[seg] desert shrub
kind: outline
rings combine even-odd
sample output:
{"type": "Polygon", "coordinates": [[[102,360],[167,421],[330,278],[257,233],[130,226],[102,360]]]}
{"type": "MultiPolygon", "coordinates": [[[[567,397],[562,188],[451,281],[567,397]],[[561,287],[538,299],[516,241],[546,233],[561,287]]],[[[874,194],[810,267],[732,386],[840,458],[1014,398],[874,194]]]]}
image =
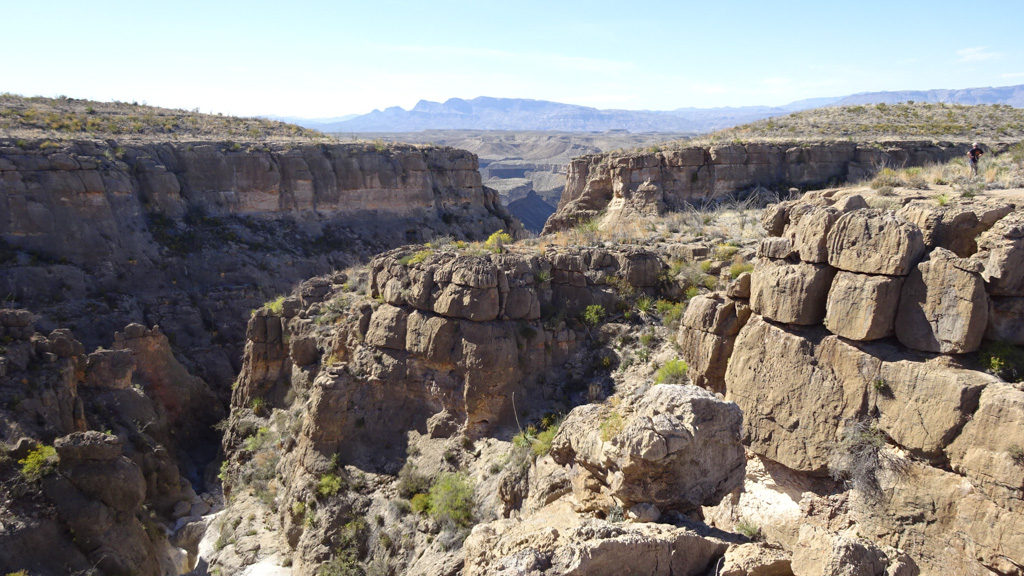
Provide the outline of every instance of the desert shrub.
{"type": "Polygon", "coordinates": [[[1005,381],[1015,383],[1024,380],[1024,350],[1012,344],[1005,342],[986,341],[979,351],[979,359],[985,370],[997,376],[1005,381]]]}
{"type": "Polygon", "coordinates": [[[935,199],[939,206],[945,206],[948,204],[949,200],[949,196],[945,194],[941,194],[937,196],[936,195],[935,199]]]}
{"type": "Polygon", "coordinates": [[[427,510],[429,515],[441,523],[449,526],[468,527],[472,525],[473,521],[474,496],[472,483],[465,474],[457,473],[442,473],[431,488],[429,494],[429,501],[427,510]]]}
{"type": "Polygon", "coordinates": [[[716,247],[714,253],[715,260],[724,261],[730,260],[739,250],[740,247],[729,244],[723,244],[716,247]]]}
{"type": "Polygon", "coordinates": [[[870,499],[880,497],[882,481],[888,475],[897,479],[906,473],[907,465],[903,460],[885,450],[886,436],[872,421],[866,420],[861,421],[853,420],[846,423],[841,440],[834,446],[829,459],[830,474],[834,479],[846,481],[853,489],[857,490],[870,499]]]}
{"type": "Polygon", "coordinates": [[[276,299],[263,304],[272,314],[276,316],[280,316],[283,312],[283,303],[286,297],[282,295],[276,299]]]}
{"type": "Polygon", "coordinates": [[[742,274],[748,272],[752,272],[754,268],[753,264],[749,262],[735,262],[730,266],[729,271],[730,277],[734,279],[738,278],[742,274]]]}
{"type": "Polygon", "coordinates": [[[612,505],[608,510],[606,517],[606,520],[611,523],[620,523],[624,521],[625,517],[624,512],[622,507],[618,505],[612,505]]]}
{"type": "Polygon", "coordinates": [[[357,518],[344,525],[337,535],[338,546],[334,551],[332,559],[328,562],[321,565],[317,572],[317,576],[363,576],[365,573],[359,561],[360,557],[364,555],[366,546],[368,527],[364,519],[357,518]]]}
{"type": "Polygon", "coordinates": [[[58,458],[54,446],[41,445],[28,453],[25,458],[18,461],[18,463],[21,467],[21,473],[24,478],[30,482],[34,482],[39,480],[55,471],[58,458]]]}
{"type": "Polygon", "coordinates": [[[755,542],[762,540],[763,536],[760,527],[754,523],[742,518],[735,527],[736,532],[755,542]]]}
{"type": "Polygon", "coordinates": [[[418,473],[415,466],[411,461],[407,461],[403,466],[399,473],[398,477],[397,490],[400,497],[407,499],[413,498],[416,494],[425,494],[429,491],[432,481],[430,477],[418,473]]]}
{"type": "Polygon", "coordinates": [[[903,184],[902,180],[899,176],[898,172],[890,168],[885,168],[880,171],[870,183],[870,188],[877,190],[885,187],[894,188],[903,184]]]}
{"type": "Polygon", "coordinates": [[[410,509],[417,514],[423,514],[427,513],[429,509],[430,499],[429,494],[421,493],[413,496],[410,501],[410,509]]]}
{"type": "Polygon", "coordinates": [[[272,440],[272,435],[270,431],[267,427],[259,427],[257,432],[243,441],[243,448],[248,451],[253,452],[259,451],[266,447],[272,440]]]}
{"type": "Polygon", "coordinates": [[[541,284],[550,280],[551,280],[552,276],[550,270],[539,270],[535,275],[535,281],[537,284],[541,284]]]}
{"type": "Polygon", "coordinates": [[[399,263],[404,266],[415,265],[423,262],[433,251],[428,249],[426,250],[421,250],[411,254],[406,255],[399,259],[399,263]]]}
{"type": "Polygon", "coordinates": [[[648,296],[644,295],[637,299],[635,305],[637,310],[641,313],[645,314],[649,313],[651,309],[654,302],[652,298],[648,296]]]}
{"type": "Polygon", "coordinates": [[[508,244],[512,244],[514,240],[511,235],[502,230],[498,230],[489,236],[485,243],[486,247],[494,251],[499,253],[503,251],[504,245],[508,244]]]}
{"type": "Polygon", "coordinates": [[[262,415],[266,410],[268,406],[267,401],[262,396],[258,396],[251,399],[249,407],[254,413],[258,415],[262,415]]]}
{"type": "Polygon", "coordinates": [[[599,427],[601,437],[603,441],[609,441],[619,433],[624,428],[624,421],[622,417],[618,412],[613,410],[608,416],[603,419],[599,427]]]}
{"type": "Polygon", "coordinates": [[[688,301],[700,294],[699,289],[695,286],[690,286],[685,292],[685,296],[688,301]]]}
{"type": "Polygon", "coordinates": [[[679,359],[675,359],[668,362],[657,371],[655,382],[657,384],[680,384],[685,382],[688,366],[684,360],[679,359]]]}
{"type": "Polygon", "coordinates": [[[605,309],[600,304],[595,304],[587,307],[583,313],[581,318],[584,323],[592,327],[600,323],[606,315],[605,309]]]}
{"type": "Polygon", "coordinates": [[[557,433],[562,419],[558,419],[539,432],[532,443],[531,450],[534,456],[540,457],[546,455],[550,450],[553,440],[557,433]]]}
{"type": "Polygon", "coordinates": [[[322,497],[330,497],[335,495],[342,490],[345,486],[344,480],[341,477],[334,473],[326,473],[319,478],[317,488],[317,493],[322,497]]]}

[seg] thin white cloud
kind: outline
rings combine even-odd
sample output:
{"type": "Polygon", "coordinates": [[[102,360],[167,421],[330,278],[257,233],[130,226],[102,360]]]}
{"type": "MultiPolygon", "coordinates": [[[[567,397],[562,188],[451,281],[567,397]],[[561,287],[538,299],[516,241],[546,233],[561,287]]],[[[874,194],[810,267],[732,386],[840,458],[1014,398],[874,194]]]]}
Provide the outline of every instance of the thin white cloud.
{"type": "Polygon", "coordinates": [[[966,48],[956,51],[956,62],[965,63],[979,62],[998,59],[1004,57],[1003,53],[990,50],[988,46],[974,47],[966,48]]]}

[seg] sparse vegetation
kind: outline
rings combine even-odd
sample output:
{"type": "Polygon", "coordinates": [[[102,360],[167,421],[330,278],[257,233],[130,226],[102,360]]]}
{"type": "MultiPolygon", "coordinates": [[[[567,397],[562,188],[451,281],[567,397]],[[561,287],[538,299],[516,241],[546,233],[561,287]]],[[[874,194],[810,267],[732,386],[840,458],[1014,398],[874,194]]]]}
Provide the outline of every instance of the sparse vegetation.
{"type": "Polygon", "coordinates": [[[317,484],[317,493],[322,497],[331,497],[337,494],[345,488],[345,482],[340,476],[332,472],[321,475],[317,484]]]}
{"type": "Polygon", "coordinates": [[[901,458],[885,450],[886,436],[873,421],[867,420],[846,421],[842,438],[834,447],[830,456],[829,465],[830,473],[834,479],[847,481],[852,488],[859,491],[866,497],[873,499],[881,495],[883,482],[887,477],[897,480],[906,473],[907,465],[901,458]]]}
{"type": "MultiPolygon", "coordinates": [[[[148,141],[163,141],[179,139],[205,141],[230,139],[252,141],[321,141],[332,139],[317,131],[282,122],[257,118],[247,118],[200,113],[198,109],[192,110],[160,108],[137,103],[101,102],[70,98],[26,97],[5,93],[0,95],[0,130],[18,138],[19,147],[27,148],[31,145],[26,139],[108,138],[148,141]]],[[[60,146],[51,141],[48,146],[60,146]]]]}
{"type": "Polygon", "coordinates": [[[504,246],[508,244],[512,244],[514,240],[511,235],[502,230],[498,230],[490,235],[485,242],[485,246],[495,252],[500,253],[504,251],[504,246]]]}
{"type": "Polygon", "coordinates": [[[427,507],[427,513],[440,523],[453,527],[467,528],[473,524],[473,509],[475,505],[472,482],[465,474],[457,473],[442,473],[429,491],[429,501],[427,507]]]}
{"type": "Polygon", "coordinates": [[[655,382],[657,384],[680,384],[685,383],[688,370],[688,365],[684,360],[678,359],[674,359],[669,361],[657,371],[655,382]]]}
{"type": "Polygon", "coordinates": [[[1024,349],[1009,343],[1001,342],[985,341],[978,354],[980,362],[986,371],[1008,382],[1014,383],[1024,381],[1024,349]]]}
{"type": "Polygon", "coordinates": [[[744,536],[750,540],[756,542],[763,540],[763,537],[760,526],[752,522],[742,518],[735,527],[736,532],[744,536]]]}
{"type": "Polygon", "coordinates": [[[1007,450],[1008,455],[1015,465],[1024,467],[1024,447],[1016,444],[1010,446],[1007,450]]]}
{"type": "Polygon", "coordinates": [[[613,410],[603,419],[599,427],[602,440],[607,442],[617,435],[624,427],[624,421],[621,415],[617,411],[613,410]]]}
{"type": "Polygon", "coordinates": [[[58,458],[54,446],[42,445],[29,452],[25,457],[17,462],[21,467],[21,473],[24,478],[31,482],[36,482],[55,471],[58,458]]]}
{"type": "Polygon", "coordinates": [[[606,315],[604,307],[600,305],[596,304],[587,307],[581,316],[582,321],[589,326],[593,327],[602,322],[606,315]]]}

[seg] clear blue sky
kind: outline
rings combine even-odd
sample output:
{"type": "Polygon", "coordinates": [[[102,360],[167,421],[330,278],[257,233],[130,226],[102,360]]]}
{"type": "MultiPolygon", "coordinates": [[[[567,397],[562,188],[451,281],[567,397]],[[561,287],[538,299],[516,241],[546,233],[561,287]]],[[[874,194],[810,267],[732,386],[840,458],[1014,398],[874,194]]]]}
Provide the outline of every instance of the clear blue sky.
{"type": "Polygon", "coordinates": [[[244,115],[273,114],[324,118],[394,106],[409,108],[418,101],[487,96],[543,99],[604,108],[646,109],[781,104],[805,98],[881,90],[955,88],[1024,84],[1024,2],[1017,0],[802,2],[727,1],[723,0],[659,2],[522,0],[516,2],[421,0],[195,2],[0,0],[5,59],[0,69],[0,92],[143,102],[156,105],[244,115]]]}

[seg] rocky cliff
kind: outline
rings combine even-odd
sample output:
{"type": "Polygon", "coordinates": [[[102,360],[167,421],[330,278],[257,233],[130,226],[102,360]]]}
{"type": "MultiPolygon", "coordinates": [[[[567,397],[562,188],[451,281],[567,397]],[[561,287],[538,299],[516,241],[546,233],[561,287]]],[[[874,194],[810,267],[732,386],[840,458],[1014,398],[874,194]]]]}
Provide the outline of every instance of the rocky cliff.
{"type": "Polygon", "coordinates": [[[0,147],[0,291],[7,300],[41,313],[45,328],[70,327],[88,346],[109,345],[114,332],[130,322],[158,324],[208,381],[227,386],[237,372],[247,312],[301,280],[400,244],[448,234],[461,238],[481,238],[502,227],[514,233],[518,226],[501,207],[495,194],[481,185],[475,155],[447,148],[345,144],[240,145],[236,143],[119,144],[115,142],[1,140],[0,147]]]}
{"type": "Polygon", "coordinates": [[[922,166],[928,163],[940,163],[965,154],[969,146],[965,144],[921,142],[901,142],[862,144],[851,142],[826,143],[743,143],[674,149],[636,154],[616,152],[578,157],[569,164],[565,188],[556,212],[545,225],[544,234],[567,229],[598,216],[611,220],[638,215],[651,215],[712,201],[723,196],[759,187],[774,188],[798,187],[804,189],[834,182],[861,180],[884,167],[922,166]]]}
{"type": "Polygon", "coordinates": [[[999,198],[965,198],[948,203],[905,196],[884,202],[889,208],[871,209],[860,194],[835,190],[768,207],[761,219],[770,236],[759,243],[757,264],[748,278],[739,278],[733,291],[694,298],[687,311],[677,337],[684,357],[693,360],[691,377],[724,394],[745,412],[745,441],[751,452],[747,486],[709,515],[728,526],[741,517],[758,524],[790,553],[794,573],[818,573],[822,556],[843,554],[837,534],[901,548],[925,574],[1021,574],[1024,568],[1020,491],[1024,485],[1021,456],[1024,391],[1011,372],[1022,319],[1016,302],[1023,296],[1016,262],[1024,253],[1020,239],[1021,211],[999,198]],[[811,561],[807,551],[821,546],[822,537],[830,550],[814,552],[820,559],[811,561]],[[830,476],[843,483],[830,488],[821,483],[830,476]]]}
{"type": "Polygon", "coordinates": [[[663,290],[664,264],[653,253],[639,248],[430,246],[398,249],[375,258],[366,274],[372,299],[351,289],[360,284],[357,274],[339,274],[310,280],[282,302],[281,311],[259,310],[249,323],[244,367],[232,400],[232,415],[223,446],[229,458],[223,473],[232,504],[203,541],[231,540],[230,547],[208,547],[199,564],[232,572],[284,563],[296,575],[343,569],[413,574],[600,574],[642,548],[644,566],[653,574],[701,574],[738,538],[687,519],[702,505],[717,502],[741,483],[745,459],[739,442],[741,417],[736,407],[694,387],[667,385],[651,388],[649,379],[618,386],[609,377],[616,359],[609,342],[627,337],[628,326],[602,325],[597,310],[613,313],[631,305],[623,293],[657,295],[663,290]],[[255,514],[261,527],[249,535],[243,518],[255,514]],[[452,486],[467,486],[455,503],[444,496],[452,486]],[[575,407],[560,428],[551,416],[575,407]]]}

